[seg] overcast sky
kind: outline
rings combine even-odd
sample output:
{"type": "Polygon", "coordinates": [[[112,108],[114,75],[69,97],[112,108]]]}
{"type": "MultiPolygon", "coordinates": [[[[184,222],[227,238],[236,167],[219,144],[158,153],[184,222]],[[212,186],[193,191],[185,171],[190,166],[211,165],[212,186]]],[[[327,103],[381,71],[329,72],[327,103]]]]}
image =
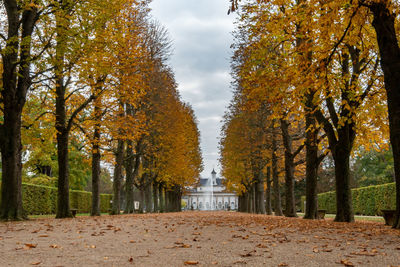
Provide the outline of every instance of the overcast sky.
{"type": "Polygon", "coordinates": [[[233,40],[231,34],[234,28],[234,15],[227,15],[229,0],[153,0],[151,6],[153,16],[168,29],[173,42],[174,52],[171,60],[171,64],[175,72],[178,88],[184,101],[191,103],[199,122],[199,128],[201,136],[201,145],[204,163],[204,170],[200,176],[209,177],[213,167],[219,174],[220,168],[218,161],[218,143],[222,117],[231,97],[230,80],[230,46],[233,40]]]}

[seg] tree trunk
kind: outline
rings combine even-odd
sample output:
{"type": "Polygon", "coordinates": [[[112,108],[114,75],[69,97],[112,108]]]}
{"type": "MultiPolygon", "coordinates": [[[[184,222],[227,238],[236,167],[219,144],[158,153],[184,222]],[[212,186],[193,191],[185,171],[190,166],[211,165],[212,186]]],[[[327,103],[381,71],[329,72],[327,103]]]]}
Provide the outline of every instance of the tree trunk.
{"type": "Polygon", "coordinates": [[[266,213],[265,209],[265,205],[264,200],[265,200],[264,187],[264,179],[262,170],[260,170],[257,178],[258,178],[256,186],[256,195],[257,199],[256,200],[257,204],[257,208],[256,212],[259,214],[264,214],[266,213]]]}
{"type": "Polygon", "coordinates": [[[246,202],[245,212],[250,213],[252,212],[252,203],[251,194],[251,190],[245,193],[245,204],[246,202]]]}
{"type": "Polygon", "coordinates": [[[69,161],[68,154],[68,132],[64,130],[62,131],[57,131],[57,142],[58,164],[58,197],[56,218],[65,218],[72,217],[72,214],[70,210],[69,195],[69,164],[68,159],[69,161]]]}
{"type": "Polygon", "coordinates": [[[377,39],[381,58],[381,64],[384,74],[384,79],[387,96],[390,133],[390,139],[393,152],[396,187],[396,210],[395,221],[393,227],[399,229],[400,229],[400,49],[398,43],[395,26],[396,14],[392,13],[387,5],[391,1],[376,1],[371,4],[370,8],[374,16],[373,23],[372,23],[377,35],[377,39]]]}
{"type": "Polygon", "coordinates": [[[139,203],[140,201],[138,213],[144,213],[145,205],[145,191],[143,187],[138,191],[140,191],[139,194],[140,196],[139,203]]]}
{"type": "MultiPolygon", "coordinates": [[[[278,161],[276,153],[278,148],[277,147],[277,143],[276,138],[274,133],[272,135],[272,175],[273,179],[274,195],[274,211],[276,216],[282,216],[283,214],[281,206],[281,200],[280,189],[278,171],[278,161]]],[[[273,130],[274,131],[274,127],[273,130]]]]}
{"type": "Polygon", "coordinates": [[[164,208],[165,212],[170,212],[170,206],[169,191],[168,192],[167,188],[164,188],[164,192],[165,206],[164,208]]]}
{"type": "Polygon", "coordinates": [[[152,184],[148,182],[147,183],[145,190],[146,208],[146,213],[150,213],[153,212],[152,194],[152,184]]]}
{"type": "Polygon", "coordinates": [[[21,160],[21,151],[22,147],[21,142],[21,114],[17,112],[8,112],[5,112],[3,128],[3,135],[1,147],[2,167],[2,177],[1,190],[2,194],[1,203],[1,211],[0,218],[3,220],[15,220],[28,219],[23,209],[22,202],[22,186],[21,171],[22,167],[21,160]]]}
{"type": "Polygon", "coordinates": [[[174,211],[178,212],[181,212],[182,210],[182,196],[181,189],[182,188],[178,187],[175,193],[176,195],[176,210],[174,211]]]}
{"type": "Polygon", "coordinates": [[[281,129],[283,142],[285,150],[285,209],[285,216],[290,217],[297,217],[295,204],[294,185],[294,172],[295,168],[294,157],[292,149],[292,138],[289,132],[289,124],[287,120],[281,119],[281,129]]]}
{"type": "MultiPolygon", "coordinates": [[[[101,159],[100,148],[99,141],[100,143],[100,124],[96,123],[94,130],[94,136],[92,144],[92,203],[91,216],[100,216],[101,212],[100,207],[100,174],[101,170],[100,163],[101,159]]],[[[97,109],[95,106],[95,113],[99,112],[99,109],[97,112],[96,109],[97,109]]]]}
{"type": "Polygon", "coordinates": [[[271,215],[272,215],[271,197],[271,167],[267,167],[267,180],[266,197],[266,214],[271,215]]]}
{"type": "Polygon", "coordinates": [[[120,199],[120,195],[122,180],[122,171],[124,155],[124,141],[120,139],[118,141],[117,150],[115,155],[116,159],[116,164],[114,169],[113,188],[113,202],[111,214],[114,215],[119,215],[120,213],[121,206],[120,199]]]}
{"type": "MultiPolygon", "coordinates": [[[[354,222],[354,215],[352,205],[352,198],[350,184],[350,168],[349,161],[351,150],[351,144],[342,140],[336,144],[336,146],[332,150],[332,154],[334,159],[335,169],[336,191],[336,203],[337,211],[335,221],[340,222],[354,222]]],[[[343,138],[343,134],[346,130],[340,130],[338,134],[339,134],[339,140],[343,138]]]]}
{"type": "MultiPolygon", "coordinates": [[[[95,122],[94,126],[94,130],[92,144],[92,203],[91,216],[101,216],[100,199],[100,191],[101,159],[100,145],[101,133],[102,106],[102,101],[100,97],[95,99],[94,104],[94,110],[93,115],[95,122]]],[[[94,94],[98,95],[102,88],[102,79],[98,79],[96,86],[94,86],[94,94]]]]}
{"type": "Polygon", "coordinates": [[[1,195],[0,220],[16,220],[27,219],[22,204],[22,168],[21,151],[22,147],[21,142],[21,123],[22,111],[26,101],[27,92],[31,84],[31,72],[30,74],[32,33],[35,24],[39,17],[35,6],[21,10],[19,1],[13,0],[1,1],[5,8],[7,19],[7,25],[3,25],[7,30],[7,38],[1,54],[2,58],[3,71],[2,76],[2,90],[0,90],[2,98],[4,122],[0,127],[0,147],[2,156],[2,178],[1,195]]]}
{"type": "Polygon", "coordinates": [[[126,203],[124,212],[125,214],[129,214],[134,212],[134,201],[133,197],[134,187],[134,163],[135,159],[133,153],[133,144],[131,140],[128,140],[127,143],[126,153],[125,164],[126,179],[125,183],[125,187],[126,203]]]}
{"type": "Polygon", "coordinates": [[[318,219],[317,212],[318,208],[317,203],[317,182],[319,161],[318,158],[318,142],[317,144],[318,133],[316,124],[316,120],[312,112],[314,109],[313,98],[314,94],[309,93],[306,97],[306,103],[305,107],[306,117],[306,139],[305,143],[306,145],[306,196],[305,219],[318,219]]]}
{"type": "Polygon", "coordinates": [[[163,192],[163,187],[161,183],[159,185],[158,191],[159,189],[159,193],[158,193],[160,200],[160,211],[162,214],[165,210],[165,198],[163,192]]]}
{"type": "Polygon", "coordinates": [[[153,201],[154,207],[153,211],[155,212],[159,212],[159,207],[158,190],[158,184],[154,183],[153,184],[153,201]]]}

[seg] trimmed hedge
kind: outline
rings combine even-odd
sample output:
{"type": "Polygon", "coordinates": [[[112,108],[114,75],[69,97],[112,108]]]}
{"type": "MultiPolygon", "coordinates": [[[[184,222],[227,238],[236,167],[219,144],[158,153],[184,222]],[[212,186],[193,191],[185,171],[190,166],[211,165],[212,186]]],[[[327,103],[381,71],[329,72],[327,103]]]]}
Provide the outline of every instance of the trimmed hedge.
{"type": "MultiPolygon", "coordinates": [[[[52,214],[56,214],[57,196],[57,188],[23,183],[22,186],[23,206],[28,215],[52,214]]],[[[70,190],[70,207],[77,210],[81,213],[90,213],[91,207],[91,203],[92,193],[84,191],[70,190]]],[[[112,194],[100,194],[100,206],[101,212],[108,212],[111,208],[110,202],[112,198],[112,194]]]]}
{"type": "MultiPolygon", "coordinates": [[[[355,214],[360,215],[368,215],[370,216],[381,215],[380,210],[385,209],[395,209],[395,202],[396,194],[395,183],[390,183],[386,184],[351,189],[352,193],[353,209],[355,214]]],[[[329,192],[318,194],[318,205],[319,209],[323,209],[327,210],[327,213],[336,214],[336,198],[335,191],[329,192]]],[[[303,196],[301,203],[303,212],[304,210],[304,205],[305,197],[303,196]]]]}

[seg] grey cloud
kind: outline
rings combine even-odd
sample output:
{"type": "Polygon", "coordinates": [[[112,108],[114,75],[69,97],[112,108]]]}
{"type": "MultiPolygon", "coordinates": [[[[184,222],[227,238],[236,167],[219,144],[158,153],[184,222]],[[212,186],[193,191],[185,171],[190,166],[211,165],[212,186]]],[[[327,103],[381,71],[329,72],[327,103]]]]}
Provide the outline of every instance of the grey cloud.
{"type": "Polygon", "coordinates": [[[232,42],[232,38],[230,33],[233,29],[233,17],[225,15],[230,1],[225,0],[153,0],[151,5],[153,16],[167,28],[173,41],[174,53],[171,60],[171,64],[175,72],[179,90],[183,99],[192,105],[197,117],[201,134],[201,144],[205,166],[202,176],[208,177],[213,167],[218,167],[218,138],[220,134],[221,121],[225,108],[231,99],[229,59],[231,52],[229,47],[232,42]]]}

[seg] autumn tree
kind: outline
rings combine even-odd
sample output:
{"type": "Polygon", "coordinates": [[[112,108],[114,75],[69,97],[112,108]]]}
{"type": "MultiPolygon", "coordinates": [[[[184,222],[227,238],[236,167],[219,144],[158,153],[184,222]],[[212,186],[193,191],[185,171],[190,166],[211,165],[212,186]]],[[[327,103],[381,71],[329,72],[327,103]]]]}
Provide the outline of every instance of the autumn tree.
{"type": "MultiPolygon", "coordinates": [[[[329,143],[321,146],[327,146],[332,153],[335,164],[337,211],[336,221],[353,221],[349,180],[349,160],[356,137],[356,131],[364,132],[365,125],[374,125],[373,129],[385,127],[371,115],[365,117],[367,109],[369,114],[375,114],[381,112],[382,101],[376,96],[381,94],[381,86],[377,67],[376,46],[372,40],[369,27],[357,27],[365,22],[365,14],[358,5],[345,5],[341,3],[324,3],[317,1],[297,1],[283,5],[278,1],[265,1],[254,3],[247,3],[242,7],[246,12],[242,15],[243,27],[247,29],[252,50],[248,60],[250,64],[242,78],[247,81],[250,97],[268,97],[279,101],[288,110],[296,110],[296,106],[303,107],[306,127],[306,161],[307,197],[306,218],[315,218],[315,180],[318,166],[325,153],[318,153],[318,130],[322,127],[329,143]],[[258,83],[262,86],[251,86],[258,83]]],[[[358,137],[365,142],[358,143],[368,146],[372,136],[363,134],[358,137]]],[[[232,1],[232,12],[237,6],[237,1],[232,1]]]]}
{"type": "Polygon", "coordinates": [[[390,139],[393,151],[394,164],[396,184],[396,215],[395,222],[393,226],[395,228],[400,229],[400,133],[400,87],[400,70],[399,66],[400,58],[400,49],[397,38],[396,26],[396,20],[398,17],[398,13],[399,7],[397,1],[369,1],[359,0],[360,5],[367,7],[372,12],[373,16],[372,24],[376,33],[381,61],[381,65],[384,75],[385,86],[387,97],[389,118],[390,134],[390,139]]]}

